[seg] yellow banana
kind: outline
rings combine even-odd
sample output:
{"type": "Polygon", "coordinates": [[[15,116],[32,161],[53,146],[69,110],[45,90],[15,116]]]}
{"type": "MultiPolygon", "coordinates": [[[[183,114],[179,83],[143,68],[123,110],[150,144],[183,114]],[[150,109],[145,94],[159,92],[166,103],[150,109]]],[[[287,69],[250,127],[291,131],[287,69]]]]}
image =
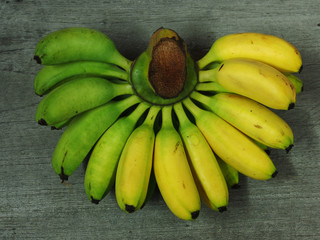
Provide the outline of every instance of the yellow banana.
{"type": "Polygon", "coordinates": [[[211,112],[199,108],[188,98],[183,101],[185,105],[195,118],[196,124],[207,140],[213,150],[221,159],[241,173],[251,178],[259,180],[267,180],[276,175],[276,168],[267,154],[248,137],[218,116],[211,112]]]}
{"type": "Polygon", "coordinates": [[[152,168],[153,154],[155,136],[153,128],[154,122],[160,109],[158,106],[152,106],[144,123],[138,127],[132,132],[127,141],[121,154],[117,170],[115,186],[116,198],[120,209],[126,212],[131,213],[139,209],[143,206],[147,195],[150,176],[152,168]]]}
{"type": "Polygon", "coordinates": [[[174,104],[174,109],[178,117],[179,121],[179,131],[184,143],[190,162],[190,166],[193,170],[195,176],[196,175],[199,182],[209,201],[210,206],[214,205],[214,209],[217,209],[221,212],[227,209],[228,201],[228,190],[226,182],[222,172],[216,159],[211,149],[206,140],[198,128],[188,118],[183,108],[181,103],[174,104]]]}
{"type": "Polygon", "coordinates": [[[85,180],[85,187],[86,193],[91,202],[98,204],[109,191],[114,184],[118,162],[125,143],[132,132],[137,122],[141,116],[149,106],[147,103],[140,103],[136,109],[129,115],[121,118],[117,121],[108,129],[104,133],[97,142],[92,152],[86,169],[85,180]]]}
{"type": "Polygon", "coordinates": [[[201,71],[199,73],[199,82],[213,81],[217,82],[224,88],[232,92],[245,96],[261,103],[271,108],[285,110],[293,108],[296,101],[296,93],[294,87],[285,75],[276,69],[264,63],[246,59],[231,59],[222,62],[219,66],[213,69],[201,71]]]}
{"type": "Polygon", "coordinates": [[[169,209],[178,217],[185,220],[189,220],[196,219],[200,212],[201,203],[199,194],[193,178],[184,148],[182,140],[179,134],[175,129],[172,122],[172,106],[165,106],[162,111],[162,125],[160,131],[157,133],[155,141],[154,160],[154,171],[157,183],[161,194],[169,209]]]}
{"type": "Polygon", "coordinates": [[[245,58],[252,59],[266,63],[284,72],[299,72],[302,68],[302,60],[299,51],[291,44],[283,39],[276,36],[266,34],[249,32],[247,33],[237,33],[224,36],[215,41],[206,55],[197,62],[200,69],[204,68],[209,64],[216,61],[220,62],[228,59],[237,58],[245,58]]]}
{"type": "Polygon", "coordinates": [[[197,92],[193,92],[191,97],[206,105],[210,110],[235,127],[250,137],[263,144],[272,148],[284,149],[291,148],[293,144],[293,134],[291,129],[285,121],[272,111],[260,104],[246,97],[231,93],[219,93],[213,96],[208,97],[197,92]]]}

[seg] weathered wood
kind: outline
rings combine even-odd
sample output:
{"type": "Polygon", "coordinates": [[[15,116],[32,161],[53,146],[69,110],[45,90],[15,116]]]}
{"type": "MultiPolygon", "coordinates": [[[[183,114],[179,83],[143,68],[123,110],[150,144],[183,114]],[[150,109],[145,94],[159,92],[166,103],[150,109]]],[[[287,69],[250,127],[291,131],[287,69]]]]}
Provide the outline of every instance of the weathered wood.
{"type": "Polygon", "coordinates": [[[0,5],[0,82],[0,239],[190,239],[317,239],[320,234],[319,204],[320,196],[319,178],[320,136],[319,115],[320,65],[320,6],[318,0],[302,1],[293,0],[275,1],[204,1],[97,1],[1,0],[0,5]],[[33,91],[34,76],[40,68],[33,59],[34,46],[47,33],[70,26],[84,26],[97,29],[107,34],[116,44],[120,52],[129,58],[134,59],[146,48],[152,32],[162,26],[174,29],[185,41],[195,57],[200,57],[208,50],[215,39],[229,33],[251,31],[272,34],[282,37],[296,45],[303,57],[304,69],[300,76],[305,83],[304,92],[298,96],[298,101],[294,110],[278,113],[292,126],[295,136],[295,146],[289,154],[282,151],[272,151],[271,156],[279,172],[277,178],[267,181],[257,181],[241,176],[241,188],[230,192],[229,210],[221,215],[204,206],[199,218],[191,223],[177,219],[168,209],[158,192],[143,209],[131,215],[126,214],[118,208],[113,191],[98,205],[91,204],[86,197],[83,186],[84,172],[82,168],[78,169],[66,184],[60,184],[59,178],[54,174],[50,161],[55,145],[62,133],[37,125],[34,119],[34,114],[40,99],[33,91]]]}

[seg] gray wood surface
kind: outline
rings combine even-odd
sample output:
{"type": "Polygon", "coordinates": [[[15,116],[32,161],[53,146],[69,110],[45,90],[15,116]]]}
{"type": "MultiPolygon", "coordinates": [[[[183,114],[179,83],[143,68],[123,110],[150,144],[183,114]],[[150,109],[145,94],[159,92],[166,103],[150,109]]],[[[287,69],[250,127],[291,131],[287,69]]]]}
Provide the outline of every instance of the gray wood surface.
{"type": "Polygon", "coordinates": [[[0,7],[0,149],[0,239],[320,239],[319,185],[320,155],[319,97],[320,83],[320,5],[318,0],[301,1],[297,0],[243,1],[210,1],[206,0],[190,1],[153,1],[98,1],[0,0],[0,7]],[[219,214],[203,206],[201,214],[196,221],[188,222],[177,219],[167,208],[158,192],[143,209],[131,215],[122,212],[117,205],[113,191],[98,205],[91,204],[86,197],[83,186],[84,176],[83,168],[79,168],[66,184],[61,184],[51,166],[51,158],[55,145],[62,133],[38,125],[34,119],[36,107],[41,99],[33,93],[33,84],[34,76],[40,68],[33,59],[34,48],[38,40],[50,32],[66,27],[83,26],[100,30],[114,40],[120,52],[132,60],[146,48],[151,33],[162,26],[176,30],[196,56],[201,56],[217,38],[230,33],[248,31],[268,33],[282,37],[294,44],[301,52],[304,64],[304,69],[300,76],[305,83],[304,92],[298,96],[295,110],[279,113],[291,126],[295,135],[295,146],[289,154],[274,150],[271,156],[279,172],[277,178],[267,181],[257,181],[241,176],[241,188],[230,192],[230,204],[227,212],[219,214]]]}

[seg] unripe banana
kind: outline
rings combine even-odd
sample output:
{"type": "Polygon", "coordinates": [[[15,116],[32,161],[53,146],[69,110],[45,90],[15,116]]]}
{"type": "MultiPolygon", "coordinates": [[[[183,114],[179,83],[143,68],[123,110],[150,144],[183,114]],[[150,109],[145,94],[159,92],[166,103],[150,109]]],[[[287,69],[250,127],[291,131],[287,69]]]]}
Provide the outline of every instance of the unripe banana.
{"type": "Polygon", "coordinates": [[[296,100],[296,93],[293,85],[284,74],[272,67],[264,63],[246,59],[231,59],[223,62],[216,68],[209,70],[199,72],[199,78],[200,82],[213,81],[217,82],[224,88],[232,92],[245,96],[261,103],[271,108],[285,110],[293,108],[296,100]]]}
{"type": "Polygon", "coordinates": [[[293,134],[291,129],[285,121],[272,111],[260,104],[246,97],[231,93],[219,93],[213,96],[208,97],[197,92],[193,92],[192,97],[198,101],[206,105],[210,110],[235,127],[250,137],[263,144],[272,148],[284,149],[291,148],[293,144],[293,134]]]}
{"type": "Polygon", "coordinates": [[[252,59],[266,63],[284,72],[299,72],[302,68],[302,62],[300,53],[293,45],[281,38],[271,35],[256,33],[237,33],[224,36],[215,41],[207,54],[203,58],[198,61],[199,68],[201,69],[213,62],[220,62],[228,59],[237,58],[245,58],[252,59]]]}
{"type": "Polygon", "coordinates": [[[127,71],[129,71],[132,62],[130,61],[120,54],[112,40],[102,33],[96,30],[82,27],[75,27],[73,28],[67,28],[55,31],[49,34],[39,41],[36,47],[34,59],[40,64],[47,65],[61,64],[62,63],[77,61],[92,61],[112,63],[121,67],[127,71]]]}
{"type": "Polygon", "coordinates": [[[188,220],[196,219],[200,212],[201,203],[199,194],[193,178],[184,148],[182,140],[179,134],[175,129],[172,122],[172,106],[167,106],[163,108],[162,115],[162,125],[160,130],[156,135],[154,155],[154,171],[157,183],[161,194],[164,200],[171,211],[174,214],[181,219],[188,220]]]}
{"type": "Polygon", "coordinates": [[[149,106],[147,103],[140,103],[136,109],[128,116],[122,117],[117,121],[108,129],[105,132],[100,138],[96,144],[92,152],[86,169],[85,180],[85,190],[88,197],[93,203],[99,203],[114,185],[118,162],[122,151],[128,138],[132,132],[137,122],[143,113],[149,106]]]}
{"type": "Polygon", "coordinates": [[[213,150],[221,159],[241,173],[251,178],[259,180],[267,180],[276,175],[276,168],[269,157],[263,149],[262,149],[252,141],[245,135],[228,123],[213,113],[199,108],[188,98],[183,102],[194,117],[197,125],[213,150]]]}
{"type": "Polygon", "coordinates": [[[232,167],[228,164],[223,161],[220,157],[216,156],[217,161],[223,174],[227,184],[229,188],[239,188],[239,174],[237,170],[232,167]]]}
{"type": "Polygon", "coordinates": [[[53,168],[62,180],[67,180],[69,176],[73,173],[85,158],[99,138],[105,131],[120,115],[123,111],[137,103],[141,100],[135,96],[130,97],[119,101],[113,101],[79,115],[74,118],[64,132],[58,142],[53,154],[52,163],[53,168]]]}
{"type": "Polygon", "coordinates": [[[181,103],[174,104],[174,109],[178,117],[179,121],[179,131],[184,143],[190,162],[190,166],[193,170],[194,176],[196,175],[199,183],[206,195],[211,208],[217,209],[221,212],[227,209],[228,201],[228,190],[226,182],[222,172],[216,159],[211,149],[206,140],[198,128],[188,118],[185,113],[181,103]]]}
{"type": "Polygon", "coordinates": [[[66,83],[56,88],[42,99],[36,111],[36,120],[39,124],[52,126],[57,123],[67,120],[85,111],[99,106],[109,101],[113,98],[120,95],[131,94],[132,90],[130,84],[116,84],[102,78],[92,77],[85,78],[80,78],[66,83]]]}
{"type": "Polygon", "coordinates": [[[296,91],[296,94],[298,94],[302,92],[303,92],[303,84],[302,80],[295,75],[293,74],[288,73],[284,75],[286,75],[286,76],[290,81],[293,85],[296,91]]]}
{"type": "Polygon", "coordinates": [[[73,62],[55,65],[51,65],[45,66],[39,71],[35,78],[34,83],[34,89],[37,95],[41,96],[48,93],[50,91],[55,87],[63,82],[67,81],[71,78],[80,76],[87,77],[93,76],[105,78],[115,78],[122,79],[128,81],[129,76],[128,73],[116,66],[108,63],[88,61],[76,61],[78,62],[73,62]]]}
{"type": "Polygon", "coordinates": [[[145,202],[147,195],[149,185],[149,181],[152,168],[153,155],[155,135],[153,128],[154,122],[161,107],[152,106],[143,124],[136,128],[129,137],[121,154],[117,170],[116,177],[115,188],[116,198],[120,209],[128,213],[131,213],[141,208],[145,202]]]}

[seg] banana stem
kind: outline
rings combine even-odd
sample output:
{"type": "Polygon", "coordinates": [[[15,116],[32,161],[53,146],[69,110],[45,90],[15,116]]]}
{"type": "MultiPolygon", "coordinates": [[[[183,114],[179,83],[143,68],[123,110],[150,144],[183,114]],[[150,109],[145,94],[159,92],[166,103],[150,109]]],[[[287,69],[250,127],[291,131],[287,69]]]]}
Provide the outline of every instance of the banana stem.
{"type": "Polygon", "coordinates": [[[180,125],[184,125],[185,123],[189,122],[189,120],[185,112],[181,103],[181,102],[178,103],[174,105],[174,110],[178,117],[180,124],[180,125]]]}
{"type": "Polygon", "coordinates": [[[183,101],[184,104],[188,109],[194,116],[199,116],[201,115],[201,111],[203,111],[193,103],[190,98],[188,98],[183,101]]]}
{"type": "Polygon", "coordinates": [[[172,106],[166,106],[162,108],[162,127],[169,128],[173,128],[174,126],[173,127],[172,116],[172,106]]]}
{"type": "Polygon", "coordinates": [[[147,109],[151,106],[144,102],[141,102],[137,107],[128,117],[129,118],[133,120],[134,121],[140,117],[146,110],[147,109]]]}
{"type": "Polygon", "coordinates": [[[127,109],[127,108],[132,106],[142,101],[141,100],[141,99],[136,96],[137,95],[133,95],[131,96],[126,98],[118,102],[117,103],[118,107],[121,109],[127,109]]]}
{"type": "Polygon", "coordinates": [[[114,84],[115,86],[116,92],[117,90],[118,95],[133,94],[134,92],[131,85],[126,83],[124,84],[125,83],[122,83],[118,84],[114,84]]]}
{"type": "Polygon", "coordinates": [[[216,75],[219,69],[217,66],[216,68],[215,68],[208,70],[200,70],[199,73],[199,82],[209,82],[216,81],[216,75]]]}
{"type": "Polygon", "coordinates": [[[210,82],[206,82],[198,83],[196,87],[196,90],[199,91],[206,91],[223,92],[231,92],[229,91],[224,88],[218,83],[214,81],[210,82]]]}
{"type": "Polygon", "coordinates": [[[144,123],[145,124],[152,126],[153,126],[155,120],[158,114],[161,109],[161,107],[157,106],[155,106],[155,105],[151,107],[145,120],[144,123]]]}
{"type": "Polygon", "coordinates": [[[211,98],[202,94],[201,94],[198,92],[194,91],[190,96],[192,98],[208,106],[210,106],[210,104],[211,98]]]}

